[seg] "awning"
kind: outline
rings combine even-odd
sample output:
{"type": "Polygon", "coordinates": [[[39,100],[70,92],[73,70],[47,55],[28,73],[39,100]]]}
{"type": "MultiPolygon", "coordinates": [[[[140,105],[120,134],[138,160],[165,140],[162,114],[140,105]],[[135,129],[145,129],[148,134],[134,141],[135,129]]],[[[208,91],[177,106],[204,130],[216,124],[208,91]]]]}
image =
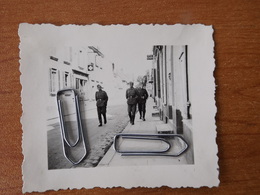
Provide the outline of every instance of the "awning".
{"type": "Polygon", "coordinates": [[[83,76],[88,78],[89,74],[83,72],[73,69],[72,68],[73,73],[78,75],[83,76]]]}

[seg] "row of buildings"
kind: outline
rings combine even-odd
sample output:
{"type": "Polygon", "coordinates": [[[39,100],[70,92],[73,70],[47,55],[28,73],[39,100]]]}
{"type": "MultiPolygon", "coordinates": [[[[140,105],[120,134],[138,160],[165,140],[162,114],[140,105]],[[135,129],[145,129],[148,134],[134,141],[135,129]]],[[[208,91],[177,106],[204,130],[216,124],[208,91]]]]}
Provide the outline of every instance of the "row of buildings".
{"type": "Polygon", "coordinates": [[[183,135],[186,140],[190,143],[190,149],[187,155],[188,162],[193,162],[192,125],[192,96],[190,86],[190,65],[188,49],[188,45],[178,46],[157,45],[153,47],[152,63],[152,67],[151,74],[149,82],[151,92],[157,107],[159,111],[160,119],[169,124],[169,125],[174,132],[175,133],[183,135]]]}
{"type": "Polygon", "coordinates": [[[111,98],[115,94],[119,93],[126,90],[128,82],[128,80],[123,71],[115,67],[114,63],[109,61],[98,47],[90,46],[77,48],[75,47],[51,48],[51,49],[48,55],[48,59],[46,59],[46,63],[48,67],[49,75],[49,89],[47,97],[48,101],[47,106],[48,115],[52,118],[57,116],[57,112],[56,97],[57,91],[61,89],[72,88],[76,90],[80,98],[82,104],[86,104],[90,102],[94,103],[95,99],[95,93],[97,90],[96,86],[99,84],[109,93],[111,98]]]}

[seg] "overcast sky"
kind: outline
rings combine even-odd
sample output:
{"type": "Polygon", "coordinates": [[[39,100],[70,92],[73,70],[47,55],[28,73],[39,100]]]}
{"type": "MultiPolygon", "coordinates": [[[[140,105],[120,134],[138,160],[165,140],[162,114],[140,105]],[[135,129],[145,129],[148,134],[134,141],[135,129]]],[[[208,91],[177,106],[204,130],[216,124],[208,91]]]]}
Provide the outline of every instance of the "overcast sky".
{"type": "Polygon", "coordinates": [[[114,63],[116,69],[123,69],[124,73],[131,79],[135,79],[140,75],[145,75],[146,71],[151,69],[152,65],[152,60],[147,60],[147,55],[151,55],[152,53],[152,46],[143,45],[139,44],[139,45],[133,42],[128,41],[127,44],[120,42],[113,45],[114,46],[108,45],[98,46],[100,50],[110,62],[114,63]]]}

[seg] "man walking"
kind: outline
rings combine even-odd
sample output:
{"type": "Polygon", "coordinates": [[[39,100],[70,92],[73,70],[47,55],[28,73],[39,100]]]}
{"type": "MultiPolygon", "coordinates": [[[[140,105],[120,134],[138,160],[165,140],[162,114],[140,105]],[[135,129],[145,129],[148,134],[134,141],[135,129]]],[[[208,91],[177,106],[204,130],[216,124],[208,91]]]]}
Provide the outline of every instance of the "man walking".
{"type": "Polygon", "coordinates": [[[95,95],[96,101],[97,110],[99,122],[99,127],[102,126],[102,114],[104,119],[104,124],[108,123],[107,122],[106,115],[106,109],[107,105],[108,97],[106,92],[102,90],[102,86],[101,85],[97,85],[97,88],[98,90],[95,95]]]}
{"type": "Polygon", "coordinates": [[[137,90],[133,87],[133,82],[130,82],[130,87],[131,88],[127,89],[126,93],[126,97],[128,106],[128,113],[130,120],[130,122],[133,126],[134,124],[136,110],[136,106],[137,102],[138,94],[137,90]]]}
{"type": "Polygon", "coordinates": [[[148,97],[148,93],[146,89],[146,86],[144,85],[142,85],[142,88],[137,92],[139,92],[138,96],[139,94],[138,101],[138,108],[140,116],[140,120],[141,118],[144,122],[145,121],[146,105],[146,101],[148,97]]]}

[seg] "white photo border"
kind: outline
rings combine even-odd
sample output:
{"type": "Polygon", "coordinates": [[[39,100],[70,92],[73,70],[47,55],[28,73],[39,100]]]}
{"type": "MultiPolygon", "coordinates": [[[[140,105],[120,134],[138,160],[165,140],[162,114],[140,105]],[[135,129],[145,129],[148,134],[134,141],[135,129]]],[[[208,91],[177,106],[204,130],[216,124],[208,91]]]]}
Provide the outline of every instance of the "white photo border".
{"type": "Polygon", "coordinates": [[[20,79],[22,86],[21,99],[23,110],[23,114],[21,120],[23,131],[22,147],[23,151],[24,159],[22,167],[23,177],[23,193],[35,191],[42,192],[48,190],[92,188],[97,187],[105,188],[120,187],[128,188],[137,187],[155,187],[168,186],[173,188],[188,187],[193,187],[197,188],[203,186],[213,187],[219,185],[218,172],[218,159],[217,154],[218,150],[216,142],[216,130],[215,117],[217,109],[215,103],[215,80],[213,74],[215,67],[214,52],[213,27],[200,24],[186,25],[179,24],[173,25],[139,25],[135,24],[126,26],[122,25],[115,25],[103,26],[96,24],[83,26],[73,25],[55,26],[51,24],[30,24],[24,23],[19,25],[20,47],[20,67],[21,75],[20,79]],[[194,101],[193,108],[193,121],[194,165],[188,165],[154,166],[104,167],[48,170],[46,116],[44,103],[44,98],[41,93],[34,89],[39,89],[48,91],[49,86],[41,83],[40,80],[43,71],[44,63],[39,59],[46,54],[44,48],[47,48],[49,43],[69,45],[72,44],[101,45],[105,43],[113,45],[112,43],[120,39],[137,40],[139,44],[162,45],[189,45],[190,60],[194,60],[194,66],[190,66],[191,78],[191,90],[194,101]],[[82,40],[78,38],[83,36],[89,38],[82,40]]]}

